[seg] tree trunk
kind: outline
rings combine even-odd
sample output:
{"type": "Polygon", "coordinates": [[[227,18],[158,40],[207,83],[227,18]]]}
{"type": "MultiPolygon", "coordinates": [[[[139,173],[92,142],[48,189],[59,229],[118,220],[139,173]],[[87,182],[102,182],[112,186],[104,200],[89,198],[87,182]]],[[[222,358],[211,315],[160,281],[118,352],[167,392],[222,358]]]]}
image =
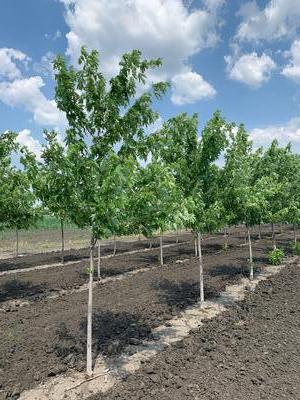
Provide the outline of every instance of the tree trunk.
{"type": "Polygon", "coordinates": [[[227,233],[224,234],[225,238],[225,247],[227,251],[228,248],[228,232],[224,231],[227,233]]]}
{"type": "Polygon", "coordinates": [[[140,242],[141,240],[141,234],[139,232],[138,239],[140,242]]]}
{"type": "Polygon", "coordinates": [[[276,241],[275,234],[274,223],[271,224],[272,228],[272,238],[273,248],[275,251],[276,247],[276,241]]]}
{"type": "Polygon", "coordinates": [[[149,249],[152,249],[152,238],[150,238],[149,243],[149,249]]]}
{"type": "Polygon", "coordinates": [[[176,231],[176,244],[178,244],[178,228],[176,231]]]}
{"type": "Polygon", "coordinates": [[[202,308],[204,304],[204,291],[203,272],[202,254],[201,241],[201,233],[199,232],[197,233],[198,245],[198,249],[199,267],[199,276],[200,294],[200,307],[202,308]]]}
{"type": "Polygon", "coordinates": [[[61,261],[63,265],[64,263],[64,255],[65,251],[64,234],[64,222],[62,218],[61,220],[61,249],[61,261]]]}
{"type": "Polygon", "coordinates": [[[262,238],[261,229],[261,225],[260,223],[258,227],[259,233],[259,240],[263,239],[262,238]]]}
{"type": "Polygon", "coordinates": [[[160,232],[160,265],[163,266],[163,241],[162,232],[160,232]]]}
{"type": "Polygon", "coordinates": [[[296,224],[293,224],[294,239],[294,243],[296,246],[297,242],[297,237],[296,224]]]}
{"type": "Polygon", "coordinates": [[[249,250],[249,254],[250,270],[250,280],[253,280],[253,263],[252,248],[251,235],[249,227],[247,227],[248,238],[249,250]]]}
{"type": "Polygon", "coordinates": [[[116,235],[114,235],[114,243],[113,256],[115,256],[116,255],[117,247],[116,235]]]}
{"type": "Polygon", "coordinates": [[[194,244],[195,252],[195,256],[196,258],[198,254],[197,247],[197,239],[195,235],[194,238],[194,244]]]}
{"type": "Polygon", "coordinates": [[[98,280],[102,279],[101,278],[101,241],[102,240],[98,239],[98,253],[97,266],[97,270],[98,280]]]}
{"type": "Polygon", "coordinates": [[[89,278],[88,301],[87,325],[87,353],[86,368],[86,372],[87,376],[92,376],[93,372],[92,363],[92,312],[93,304],[92,306],[93,300],[93,283],[94,261],[94,257],[93,253],[95,244],[95,240],[93,236],[91,237],[90,250],[90,261],[89,278]]]}
{"type": "Polygon", "coordinates": [[[18,257],[19,253],[19,233],[17,228],[16,230],[16,257],[18,257]]]}

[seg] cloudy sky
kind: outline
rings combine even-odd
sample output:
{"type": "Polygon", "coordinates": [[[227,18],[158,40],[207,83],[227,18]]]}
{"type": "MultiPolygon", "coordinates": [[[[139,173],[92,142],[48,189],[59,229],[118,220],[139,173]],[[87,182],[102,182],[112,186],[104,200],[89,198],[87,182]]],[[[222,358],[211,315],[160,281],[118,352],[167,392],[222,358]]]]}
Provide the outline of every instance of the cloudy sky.
{"type": "Polygon", "coordinates": [[[19,140],[38,154],[44,128],[55,128],[63,132],[66,126],[65,116],[57,110],[54,98],[54,83],[51,61],[56,53],[64,54],[68,61],[75,64],[82,45],[99,50],[102,70],[108,78],[117,71],[120,55],[135,48],[142,50],[145,57],[151,58],[162,57],[164,63],[162,68],[151,75],[150,80],[168,80],[173,85],[165,98],[155,105],[163,120],[181,112],[200,113],[200,130],[216,108],[220,110],[229,121],[243,122],[257,144],[264,145],[276,137],[283,144],[292,141],[295,151],[300,152],[300,0],[260,0],[254,1],[234,0],[28,0],[0,0],[0,131],[11,130],[19,132],[19,140]]]}

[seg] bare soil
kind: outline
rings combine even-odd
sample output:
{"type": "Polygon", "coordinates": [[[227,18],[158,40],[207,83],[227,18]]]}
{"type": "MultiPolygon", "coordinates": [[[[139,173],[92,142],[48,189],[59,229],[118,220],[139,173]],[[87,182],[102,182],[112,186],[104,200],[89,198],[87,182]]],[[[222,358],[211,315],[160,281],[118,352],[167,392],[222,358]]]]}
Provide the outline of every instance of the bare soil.
{"type": "MultiPolygon", "coordinates": [[[[61,251],[52,251],[40,253],[28,254],[17,257],[15,257],[0,259],[0,272],[15,269],[23,269],[38,265],[52,264],[61,262],[61,251]]],[[[141,240],[126,240],[122,239],[117,241],[117,254],[119,255],[129,251],[137,250],[149,247],[149,240],[145,239],[141,240]]],[[[89,247],[78,249],[74,248],[65,251],[65,256],[64,258],[65,262],[76,261],[89,257],[89,247]]],[[[101,255],[104,256],[112,254],[114,245],[112,241],[103,241],[101,248],[101,255]]],[[[173,235],[164,236],[164,244],[176,243],[176,237],[173,235]]],[[[179,241],[186,241],[191,235],[188,233],[180,235],[179,241]]],[[[159,245],[159,240],[155,237],[152,241],[153,248],[157,248],[159,245]]],[[[95,257],[97,254],[97,250],[95,247],[94,253],[95,257]]]]}
{"type": "MultiPolygon", "coordinates": [[[[17,399],[23,390],[34,386],[51,376],[57,375],[71,368],[83,370],[85,362],[86,312],[87,292],[81,292],[50,300],[42,299],[33,303],[28,307],[19,308],[15,311],[0,312],[1,339],[0,344],[0,399],[17,399]]],[[[194,258],[182,264],[175,263],[175,257],[170,254],[169,264],[161,268],[153,269],[119,281],[111,282],[95,287],[94,292],[93,352],[95,357],[99,352],[105,355],[119,354],[130,343],[136,343],[145,338],[151,338],[151,330],[178,314],[181,310],[197,301],[199,291],[198,276],[199,278],[198,261],[194,258]]],[[[239,280],[241,276],[248,274],[247,258],[248,254],[247,246],[233,248],[229,251],[216,253],[213,246],[213,253],[208,251],[204,255],[205,290],[207,298],[216,297],[228,284],[239,280]]],[[[270,247],[270,242],[262,241],[254,244],[254,257],[257,270],[266,263],[266,252],[270,247]]],[[[181,245],[178,249],[186,247],[184,257],[192,252],[191,245],[181,245]]],[[[219,243],[210,245],[222,248],[223,238],[220,238],[219,243]]],[[[118,259],[121,267],[126,256],[118,259]]],[[[283,245],[287,243],[287,237],[281,240],[283,245]]],[[[44,284],[41,279],[35,284],[44,284]]],[[[150,255],[155,258],[157,263],[155,254],[150,255]]]]}
{"type": "MultiPolygon", "coordinates": [[[[0,277],[0,309],[13,309],[19,304],[11,302],[13,300],[39,300],[50,295],[73,289],[78,289],[88,281],[88,260],[83,260],[78,263],[70,264],[64,266],[33,271],[27,271],[0,277]]],[[[130,271],[158,266],[159,262],[159,249],[153,249],[152,251],[142,252],[131,254],[124,253],[119,257],[106,258],[101,260],[101,274],[102,278],[120,275],[130,271]]],[[[190,239],[189,241],[177,246],[164,248],[164,262],[167,264],[192,257],[194,254],[194,246],[190,239]]],[[[224,238],[220,237],[207,240],[203,242],[203,254],[214,254],[222,249],[224,238]]],[[[236,247],[240,242],[238,238],[231,237],[227,240],[231,248],[236,247]]],[[[134,249],[140,244],[132,243],[132,247],[126,247],[129,249],[134,249]]],[[[96,268],[94,274],[94,280],[98,281],[96,268]]],[[[187,239],[186,235],[179,238],[182,240],[187,239]]]]}
{"type": "Polygon", "coordinates": [[[300,272],[299,261],[295,264],[289,265],[277,275],[260,283],[254,292],[249,292],[244,301],[228,311],[209,321],[199,330],[194,331],[191,335],[173,347],[162,352],[144,364],[143,368],[106,394],[94,396],[90,400],[148,400],[152,399],[169,400],[197,399],[214,400],[256,400],[260,399],[271,400],[300,400],[300,272]]]}

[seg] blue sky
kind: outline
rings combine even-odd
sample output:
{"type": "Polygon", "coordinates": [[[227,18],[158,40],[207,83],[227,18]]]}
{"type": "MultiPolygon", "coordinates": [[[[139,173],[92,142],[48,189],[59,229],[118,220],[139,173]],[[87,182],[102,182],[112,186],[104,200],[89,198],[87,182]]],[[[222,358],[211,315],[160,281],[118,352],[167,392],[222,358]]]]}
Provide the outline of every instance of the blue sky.
{"type": "Polygon", "coordinates": [[[283,144],[292,141],[295,151],[300,151],[300,9],[299,0],[264,0],[256,1],[229,0],[109,0],[0,0],[0,131],[13,130],[20,132],[19,140],[38,154],[44,128],[55,128],[63,132],[66,126],[65,116],[57,110],[54,100],[54,84],[51,61],[56,53],[64,54],[70,63],[76,63],[80,46],[85,45],[100,51],[103,71],[108,78],[117,71],[117,64],[121,54],[134,48],[140,48],[146,57],[163,57],[164,67],[151,76],[150,80],[168,79],[173,87],[164,99],[155,105],[161,116],[161,121],[182,112],[199,113],[200,129],[216,109],[220,109],[229,121],[243,122],[257,144],[267,145],[275,137],[283,144]]]}

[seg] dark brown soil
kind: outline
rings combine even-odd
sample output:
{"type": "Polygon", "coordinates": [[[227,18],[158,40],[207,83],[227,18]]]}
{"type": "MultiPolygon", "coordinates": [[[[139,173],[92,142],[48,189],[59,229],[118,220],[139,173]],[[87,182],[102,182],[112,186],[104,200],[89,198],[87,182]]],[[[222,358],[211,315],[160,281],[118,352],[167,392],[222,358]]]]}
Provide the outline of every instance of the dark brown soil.
{"type": "MultiPolygon", "coordinates": [[[[0,271],[5,271],[7,270],[28,268],[33,266],[57,263],[61,262],[61,251],[52,251],[50,252],[31,254],[27,254],[23,256],[10,258],[0,259],[0,271]]],[[[121,254],[125,252],[137,250],[149,247],[149,240],[145,239],[136,241],[122,240],[117,240],[117,254],[121,254]]],[[[89,256],[89,248],[83,248],[81,249],[76,249],[66,250],[64,258],[65,262],[80,260],[89,256]]],[[[113,253],[114,243],[105,241],[101,247],[101,252],[102,256],[108,255],[113,253]]],[[[176,243],[176,235],[169,235],[165,236],[163,240],[164,244],[176,243]]],[[[187,233],[179,236],[179,242],[187,240],[191,235],[187,233]]],[[[159,239],[155,237],[152,241],[154,248],[159,246],[159,239]]],[[[95,249],[94,254],[97,255],[97,249],[95,249]]]]}
{"type": "Polygon", "coordinates": [[[175,347],[169,348],[144,365],[142,369],[117,386],[109,393],[92,397],[91,400],[148,400],[152,399],[169,400],[197,399],[214,400],[256,400],[260,399],[271,400],[300,400],[300,272],[299,261],[289,266],[277,275],[266,281],[260,283],[255,292],[248,294],[245,300],[235,308],[206,323],[203,328],[194,332],[175,347]]]}
{"type": "MultiPolygon", "coordinates": [[[[41,300],[33,303],[14,312],[0,312],[1,339],[0,344],[0,399],[9,399],[18,398],[18,393],[37,384],[51,376],[61,373],[70,368],[83,369],[85,361],[85,340],[87,292],[81,292],[50,300],[41,300]]],[[[170,263],[162,268],[153,269],[119,281],[109,282],[94,289],[94,318],[93,322],[94,338],[93,348],[95,357],[98,352],[109,355],[119,353],[130,343],[151,337],[151,329],[171,318],[187,306],[197,301],[199,289],[198,278],[199,274],[197,259],[193,259],[183,264],[170,263]]],[[[226,285],[239,279],[247,270],[248,248],[244,246],[229,251],[204,255],[205,289],[207,299],[216,295],[224,290],[226,285]]],[[[266,262],[266,251],[270,245],[263,241],[254,245],[254,255],[257,269],[266,262]]]]}
{"type": "MultiPolygon", "coordinates": [[[[75,289],[88,282],[88,275],[87,270],[88,264],[88,260],[83,260],[82,262],[53,268],[33,271],[27,271],[17,274],[4,276],[0,277],[0,308],[15,307],[5,303],[9,300],[18,299],[35,300],[39,300],[48,295],[63,290],[75,289]]],[[[123,256],[104,259],[101,260],[101,277],[109,277],[119,275],[134,270],[149,267],[157,266],[159,261],[159,249],[132,254],[123,254],[123,256]]],[[[170,263],[181,259],[185,259],[193,256],[194,250],[193,243],[190,241],[178,246],[164,248],[164,259],[165,263],[170,263]]],[[[222,250],[222,245],[225,238],[221,237],[216,239],[210,239],[203,242],[203,253],[207,254],[222,250]]],[[[231,237],[227,240],[230,246],[235,246],[240,243],[239,239],[231,237]]],[[[97,271],[95,271],[95,280],[97,280],[97,271]]],[[[181,237],[182,241],[185,238],[181,237]]]]}

